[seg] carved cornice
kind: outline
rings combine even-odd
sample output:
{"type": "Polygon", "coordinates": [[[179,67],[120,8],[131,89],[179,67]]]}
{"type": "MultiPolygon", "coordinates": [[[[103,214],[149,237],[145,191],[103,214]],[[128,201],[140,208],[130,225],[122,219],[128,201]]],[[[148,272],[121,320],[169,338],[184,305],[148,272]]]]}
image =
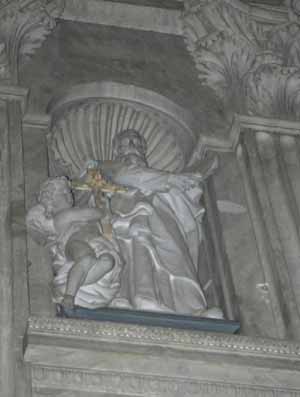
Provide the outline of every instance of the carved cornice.
{"type": "Polygon", "coordinates": [[[296,360],[300,360],[300,344],[287,341],[258,338],[253,338],[235,335],[215,334],[196,331],[192,331],[155,327],[114,323],[75,320],[39,317],[32,317],[29,319],[28,334],[29,338],[45,336],[50,337],[55,337],[58,344],[59,338],[65,338],[103,342],[122,343],[141,345],[161,346],[167,348],[176,348],[197,352],[205,351],[214,353],[229,354],[233,353],[246,356],[254,356],[258,357],[296,360]]]}
{"type": "Polygon", "coordinates": [[[84,0],[74,0],[70,1],[66,1],[66,6],[62,15],[62,19],[109,26],[113,26],[131,29],[156,32],[167,34],[182,35],[181,9],[164,8],[164,4],[160,1],[156,1],[156,6],[147,4],[143,4],[143,2],[137,1],[133,4],[129,4],[125,2],[112,1],[84,0]]]}
{"type": "Polygon", "coordinates": [[[269,24],[254,19],[250,8],[237,0],[185,0],[184,30],[187,46],[194,59],[202,83],[213,90],[217,100],[223,103],[224,110],[227,115],[228,128],[235,113],[288,120],[300,120],[300,25],[299,0],[291,0],[287,2],[288,19],[285,23],[269,24]]]}
{"type": "MultiPolygon", "coordinates": [[[[235,151],[237,145],[242,132],[247,131],[252,133],[259,132],[263,132],[273,134],[281,134],[291,136],[300,136],[300,122],[296,121],[281,120],[274,118],[267,118],[255,116],[239,115],[235,114],[227,139],[203,135],[202,134],[198,143],[199,150],[195,149],[200,159],[207,151],[230,152],[235,151]]],[[[51,117],[47,114],[34,114],[28,113],[24,115],[23,122],[23,128],[35,129],[42,133],[48,133],[51,125],[51,117]]],[[[12,86],[9,86],[9,91],[4,90],[4,92],[0,86],[0,98],[5,99],[16,99],[16,93],[11,91],[12,86]]],[[[20,91],[19,100],[26,105],[26,98],[22,96],[20,91]]]]}
{"type": "Polygon", "coordinates": [[[274,118],[267,118],[256,116],[239,115],[235,114],[233,120],[232,124],[229,129],[227,139],[222,139],[217,137],[205,136],[201,136],[201,144],[204,149],[205,150],[221,152],[234,152],[238,144],[241,133],[246,132],[252,134],[258,132],[262,132],[270,134],[277,134],[288,136],[296,136],[300,137],[300,122],[296,121],[283,120],[274,118]]]}
{"type": "Polygon", "coordinates": [[[55,18],[61,14],[64,6],[64,0],[5,0],[0,2],[0,81],[17,84],[20,65],[27,60],[42,43],[51,32],[55,26],[55,18]]]}
{"type": "MultiPolygon", "coordinates": [[[[66,6],[61,18],[67,20],[111,26],[148,31],[177,35],[183,34],[181,12],[183,6],[184,0],[176,1],[171,0],[167,1],[151,0],[134,0],[130,1],[120,0],[108,0],[104,1],[92,0],[84,0],[84,6],[81,0],[70,0],[66,2],[66,6]],[[174,3],[173,7],[170,3],[174,3]],[[84,12],[80,11],[84,8],[84,12]]],[[[249,5],[243,4],[243,7],[247,9],[253,18],[257,21],[269,24],[284,23],[287,19],[287,11],[285,7],[276,7],[265,4],[249,3],[249,5]]]]}

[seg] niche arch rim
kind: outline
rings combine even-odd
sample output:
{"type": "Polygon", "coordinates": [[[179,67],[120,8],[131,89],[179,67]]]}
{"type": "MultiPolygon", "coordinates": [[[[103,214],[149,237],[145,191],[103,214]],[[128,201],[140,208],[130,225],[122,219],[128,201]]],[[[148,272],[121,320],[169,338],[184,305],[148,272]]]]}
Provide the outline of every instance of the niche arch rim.
{"type": "Polygon", "coordinates": [[[110,81],[104,81],[76,85],[61,93],[52,100],[47,109],[51,116],[51,128],[48,137],[50,175],[66,173],[70,177],[76,176],[87,160],[92,159],[105,160],[113,158],[112,143],[114,136],[123,129],[132,128],[139,130],[146,140],[148,145],[148,154],[147,158],[150,166],[159,169],[175,172],[181,172],[189,162],[197,141],[195,134],[195,123],[192,114],[169,99],[155,92],[143,88],[110,81]]]}

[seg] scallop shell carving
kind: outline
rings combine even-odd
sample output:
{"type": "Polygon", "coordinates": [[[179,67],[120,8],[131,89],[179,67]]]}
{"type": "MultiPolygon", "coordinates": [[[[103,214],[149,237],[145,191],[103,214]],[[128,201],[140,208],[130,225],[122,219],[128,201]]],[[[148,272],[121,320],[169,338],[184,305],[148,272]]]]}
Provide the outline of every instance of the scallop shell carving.
{"type": "Polygon", "coordinates": [[[59,111],[54,120],[51,132],[48,139],[50,174],[55,175],[63,174],[72,177],[77,176],[85,167],[87,161],[92,159],[103,160],[113,159],[113,140],[116,134],[129,128],[139,131],[147,141],[147,159],[149,166],[158,169],[178,172],[182,170],[188,160],[186,147],[188,144],[192,148],[192,144],[186,139],[187,144],[181,144],[184,133],[183,128],[169,116],[143,105],[123,100],[94,98],[88,100],[74,102],[59,111]]]}

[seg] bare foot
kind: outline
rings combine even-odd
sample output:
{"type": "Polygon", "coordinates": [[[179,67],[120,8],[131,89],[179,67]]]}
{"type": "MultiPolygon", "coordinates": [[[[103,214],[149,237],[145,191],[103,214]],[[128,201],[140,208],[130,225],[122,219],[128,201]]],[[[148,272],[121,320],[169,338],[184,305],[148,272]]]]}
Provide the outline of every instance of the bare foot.
{"type": "Polygon", "coordinates": [[[65,309],[69,309],[70,310],[74,309],[74,297],[70,295],[65,295],[63,300],[62,304],[65,309]]]}
{"type": "Polygon", "coordinates": [[[209,318],[214,319],[224,319],[224,315],[222,311],[219,307],[213,307],[209,309],[208,309],[200,314],[201,317],[209,318]]]}

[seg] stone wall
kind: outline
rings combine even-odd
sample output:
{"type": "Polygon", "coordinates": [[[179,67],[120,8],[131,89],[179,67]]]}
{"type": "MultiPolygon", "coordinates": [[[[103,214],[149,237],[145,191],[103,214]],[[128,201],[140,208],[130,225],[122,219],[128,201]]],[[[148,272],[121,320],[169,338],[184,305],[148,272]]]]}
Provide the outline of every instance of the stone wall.
{"type": "MultiPolygon", "coordinates": [[[[300,276],[299,203],[300,199],[299,164],[299,1],[288,1],[285,6],[254,5],[234,0],[167,2],[164,7],[150,1],[145,4],[87,1],[83,6],[76,0],[31,1],[0,1],[0,164],[1,178],[0,233],[1,299],[4,303],[0,318],[1,393],[6,397],[33,396],[159,395],[164,396],[300,396],[299,369],[300,276]],[[49,166],[46,135],[54,129],[55,119],[51,112],[62,92],[70,92],[76,85],[112,81],[159,94],[191,113],[193,121],[189,126],[195,139],[193,155],[189,153],[193,167],[206,156],[219,154],[219,169],[206,185],[205,197],[208,263],[217,271],[214,288],[216,302],[221,299],[229,318],[240,319],[242,336],[229,336],[151,327],[57,319],[51,297],[51,281],[50,258],[25,234],[25,211],[37,202],[35,196],[41,182],[48,176],[49,166]]],[[[163,118],[164,108],[160,106],[155,117],[163,118]]]]}

